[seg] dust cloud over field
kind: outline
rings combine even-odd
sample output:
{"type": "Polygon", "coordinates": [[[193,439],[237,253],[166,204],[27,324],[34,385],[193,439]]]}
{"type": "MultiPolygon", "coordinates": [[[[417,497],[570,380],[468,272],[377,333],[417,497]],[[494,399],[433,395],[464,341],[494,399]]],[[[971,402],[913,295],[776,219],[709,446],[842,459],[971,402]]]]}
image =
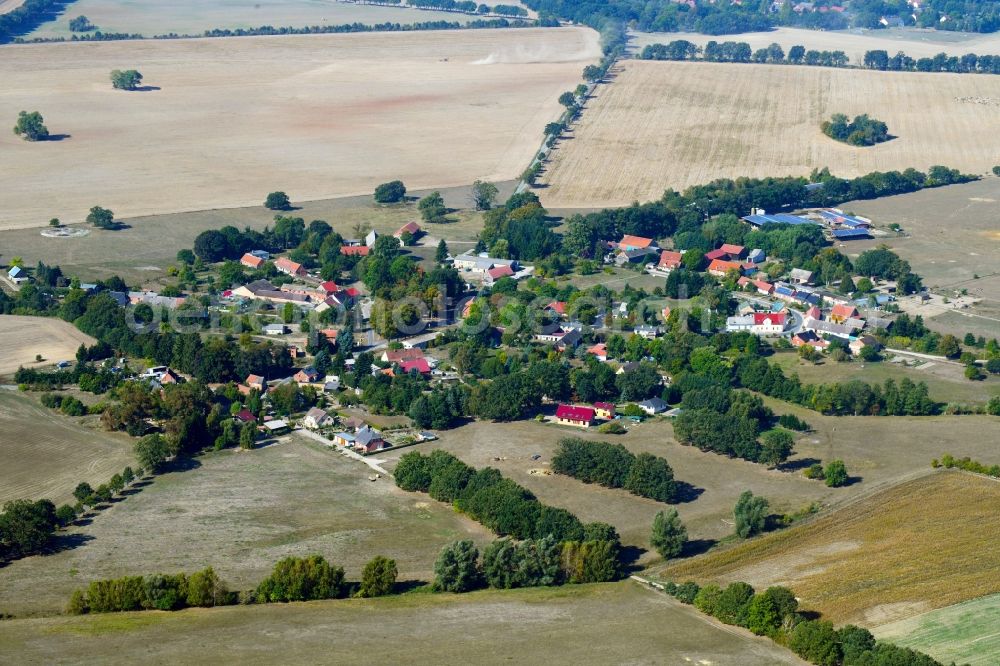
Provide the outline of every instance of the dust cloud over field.
{"type": "Polygon", "coordinates": [[[458,31],[6,46],[0,66],[0,118],[15,118],[19,110],[40,110],[51,133],[66,136],[61,140],[30,144],[9,133],[0,133],[0,182],[0,228],[42,226],[53,216],[68,222],[80,222],[94,204],[110,208],[120,217],[260,204],[269,191],[285,190],[295,202],[371,192],[376,184],[400,177],[410,189],[468,184],[475,179],[510,180],[525,168],[540,143],[543,125],[559,115],[558,94],[579,84],[582,67],[600,57],[596,33],[585,28],[458,31]],[[139,92],[114,91],[107,76],[112,68],[139,68],[151,89],[139,92]],[[498,65],[474,65],[492,57],[498,65]]]}
{"type": "Polygon", "coordinates": [[[666,188],[680,189],[722,178],[806,175],[814,168],[827,166],[837,175],[851,177],[877,170],[916,168],[923,170],[940,163],[972,173],[985,173],[998,161],[995,138],[1000,129],[1000,77],[948,74],[896,73],[793,66],[631,61],[623,63],[611,84],[600,87],[567,139],[558,147],[542,181],[549,186],[538,194],[550,208],[617,206],[659,198],[666,188]],[[873,147],[859,148],[833,141],[820,132],[821,121],[838,112],[850,115],[866,113],[886,122],[893,140],[873,147]]]}

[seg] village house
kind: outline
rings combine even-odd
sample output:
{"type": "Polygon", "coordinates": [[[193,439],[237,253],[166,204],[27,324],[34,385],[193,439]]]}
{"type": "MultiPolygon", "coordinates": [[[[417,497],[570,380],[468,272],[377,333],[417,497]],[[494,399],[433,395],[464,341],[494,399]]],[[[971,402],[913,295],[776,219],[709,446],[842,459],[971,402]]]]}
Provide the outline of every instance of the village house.
{"type": "Polygon", "coordinates": [[[145,304],[154,307],[159,307],[176,308],[186,302],[186,297],[177,297],[161,296],[157,292],[144,290],[142,291],[132,291],[128,292],[128,296],[129,302],[133,305],[145,304]]]}
{"type": "Polygon", "coordinates": [[[615,416],[615,406],[613,403],[605,402],[595,402],[593,405],[596,417],[602,420],[612,420],[615,416]]]}
{"type": "Polygon", "coordinates": [[[757,335],[777,335],[783,333],[787,320],[785,312],[772,313],[768,312],[752,312],[745,315],[728,317],[726,323],[726,331],[733,332],[747,331],[757,335]]]}
{"type": "Polygon", "coordinates": [[[262,327],[262,332],[266,335],[270,336],[283,335],[288,332],[288,328],[283,324],[268,324],[262,327]]]}
{"type": "Polygon", "coordinates": [[[848,320],[860,317],[858,311],[853,305],[839,304],[833,307],[828,317],[830,321],[837,323],[844,323],[848,320]]]}
{"type": "Polygon", "coordinates": [[[241,423],[246,424],[255,424],[257,421],[257,419],[249,409],[243,408],[237,412],[234,418],[241,423]]]}
{"type": "Polygon", "coordinates": [[[240,264],[248,268],[256,270],[262,267],[266,263],[264,259],[249,253],[245,253],[240,260],[240,264]]]}
{"type": "Polygon", "coordinates": [[[599,362],[605,362],[608,360],[606,344],[602,343],[597,343],[586,350],[586,353],[594,356],[599,362]]]}
{"type": "Polygon", "coordinates": [[[646,324],[641,324],[634,327],[633,332],[637,335],[645,339],[650,340],[654,339],[662,335],[662,330],[660,327],[646,324]]]}
{"type": "Polygon", "coordinates": [[[536,340],[554,345],[558,351],[562,351],[570,347],[576,347],[582,339],[582,335],[580,331],[575,329],[566,329],[558,326],[546,329],[534,336],[536,340]]]}
{"type": "Polygon", "coordinates": [[[21,284],[30,281],[30,279],[24,269],[19,266],[12,266],[8,272],[8,278],[16,284],[21,284]]]}
{"type": "Polygon", "coordinates": [[[729,272],[734,270],[738,272],[741,271],[741,264],[717,258],[712,260],[706,271],[710,274],[717,277],[725,277],[729,272]]]}
{"type": "Polygon", "coordinates": [[[748,261],[755,264],[763,264],[766,260],[766,253],[761,249],[753,249],[748,253],[747,258],[748,261]]]}
{"type": "Polygon", "coordinates": [[[370,248],[375,244],[375,242],[380,235],[374,230],[369,231],[364,240],[365,245],[370,248]]]}
{"type": "Polygon", "coordinates": [[[340,248],[340,253],[345,256],[353,256],[364,257],[368,255],[370,251],[370,247],[359,245],[352,246],[344,245],[340,248]]]}
{"type": "Polygon", "coordinates": [[[791,338],[791,344],[797,348],[807,345],[812,347],[817,350],[823,351],[829,346],[829,342],[819,337],[814,331],[803,329],[791,338]]]}
{"type": "Polygon", "coordinates": [[[298,370],[293,376],[293,380],[300,385],[306,385],[314,383],[320,380],[320,376],[316,369],[311,366],[298,370]]]}
{"type": "Polygon", "coordinates": [[[400,361],[398,365],[402,373],[406,374],[415,371],[422,375],[429,375],[431,372],[431,368],[426,358],[421,357],[416,359],[400,361]]]}
{"type": "Polygon", "coordinates": [[[281,290],[266,280],[257,280],[232,291],[233,296],[253,300],[262,300],[279,304],[289,303],[307,305],[310,301],[310,297],[304,294],[281,290]]]}
{"type": "Polygon", "coordinates": [[[594,408],[560,404],[557,408],[555,415],[556,420],[558,424],[585,428],[589,428],[593,423],[595,419],[595,412],[594,408]]]}
{"type": "Polygon", "coordinates": [[[514,278],[515,272],[510,265],[503,265],[501,266],[497,266],[488,270],[484,279],[485,284],[491,286],[501,278],[508,277],[514,278]]]}
{"type": "Polygon", "coordinates": [[[621,250],[627,252],[635,250],[651,248],[656,248],[656,244],[653,239],[630,235],[623,235],[623,236],[616,246],[621,250]]]}
{"type": "Polygon", "coordinates": [[[336,432],[333,438],[334,443],[339,446],[353,449],[355,444],[355,438],[353,434],[346,432],[336,432]]]}
{"type": "Polygon", "coordinates": [[[804,285],[812,284],[814,276],[813,272],[804,269],[794,268],[789,272],[789,279],[793,284],[804,285]]]}
{"type": "Polygon", "coordinates": [[[311,407],[302,419],[302,424],[306,427],[312,430],[320,429],[334,424],[335,419],[324,410],[317,407],[311,407]]]}
{"type": "Polygon", "coordinates": [[[266,379],[262,376],[253,374],[249,374],[243,384],[250,390],[256,390],[262,393],[266,392],[267,386],[266,379]]]}
{"type": "Polygon", "coordinates": [[[400,363],[406,361],[410,361],[424,358],[424,354],[422,350],[418,348],[404,348],[402,349],[388,349],[383,352],[380,358],[383,362],[390,363],[400,363]]]}
{"type": "Polygon", "coordinates": [[[725,243],[719,249],[724,252],[727,257],[731,260],[737,260],[742,258],[745,252],[744,246],[725,243]]]}
{"type": "Polygon", "coordinates": [[[775,286],[763,280],[757,279],[752,281],[752,283],[756,289],[759,294],[764,295],[769,295],[773,294],[775,286]]]}
{"type": "Polygon", "coordinates": [[[491,269],[503,266],[509,267],[512,272],[517,270],[518,264],[516,260],[500,259],[490,257],[484,253],[482,254],[476,254],[471,250],[454,257],[454,267],[456,270],[468,272],[476,274],[485,279],[491,269]]]}
{"type": "Polygon", "coordinates": [[[275,268],[280,272],[295,277],[307,275],[303,265],[284,257],[281,257],[274,261],[275,268]]]}
{"type": "Polygon", "coordinates": [[[388,445],[382,436],[380,432],[367,426],[362,426],[354,435],[354,449],[363,453],[371,453],[388,447],[388,445]]]}
{"type": "Polygon", "coordinates": [[[659,261],[657,267],[660,271],[668,272],[681,266],[683,256],[681,252],[669,250],[661,250],[659,261]]]}
{"type": "Polygon", "coordinates": [[[653,247],[645,247],[625,249],[619,248],[605,258],[606,263],[613,263],[619,266],[623,266],[629,263],[635,263],[654,258],[658,252],[658,248],[653,247]]]}
{"type": "Polygon", "coordinates": [[[858,355],[866,347],[873,347],[877,352],[881,347],[877,339],[870,335],[863,335],[856,338],[851,339],[848,345],[850,351],[852,355],[858,355]]]}
{"type": "Polygon", "coordinates": [[[666,411],[668,407],[667,403],[658,397],[655,397],[638,403],[638,407],[643,410],[646,414],[651,416],[666,411]]]}

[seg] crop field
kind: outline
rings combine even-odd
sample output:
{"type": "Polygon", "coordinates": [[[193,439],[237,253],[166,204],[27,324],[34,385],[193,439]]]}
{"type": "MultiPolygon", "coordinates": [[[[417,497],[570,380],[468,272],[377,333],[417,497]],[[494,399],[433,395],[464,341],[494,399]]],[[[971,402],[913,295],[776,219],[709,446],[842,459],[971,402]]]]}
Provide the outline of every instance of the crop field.
{"type": "Polygon", "coordinates": [[[388,22],[405,24],[432,21],[466,23],[477,18],[463,13],[351,4],[332,0],[215,0],[209,3],[192,0],[164,3],[153,0],[79,0],[71,5],[56,19],[40,26],[27,38],[70,38],[73,34],[67,24],[72,17],[84,15],[103,32],[138,33],[149,37],[164,34],[178,34],[197,35],[212,29],[248,29],[267,25],[297,27],[359,23],[371,24],[388,22]]]}
{"type": "Polygon", "coordinates": [[[50,366],[62,360],[73,360],[80,344],[93,345],[96,341],[67,322],[57,318],[10,315],[1,315],[0,320],[0,376],[11,375],[20,367],[41,367],[50,366]],[[38,354],[42,356],[43,362],[35,361],[38,354]]]}
{"type": "Polygon", "coordinates": [[[0,135],[4,159],[0,165],[0,228],[43,226],[54,216],[66,223],[80,223],[94,204],[111,209],[120,218],[176,212],[261,205],[268,191],[285,190],[294,202],[367,194],[380,182],[400,178],[411,189],[467,185],[477,178],[501,182],[518,176],[540,144],[543,126],[559,115],[558,94],[579,84],[581,67],[599,57],[596,33],[586,28],[522,29],[22,45],[6,46],[0,68],[0,117],[15,119],[20,110],[40,110],[55,140],[30,143],[9,132],[0,135]],[[113,91],[108,77],[111,69],[134,67],[144,73],[144,91],[113,91]]]}
{"type": "Polygon", "coordinates": [[[343,567],[356,581],[366,561],[379,554],[397,559],[401,581],[429,580],[440,547],[462,537],[489,542],[490,536],[481,526],[422,496],[397,490],[391,480],[368,481],[370,469],[355,461],[349,461],[321,445],[292,436],[279,443],[251,452],[224,451],[198,458],[194,469],[159,475],[151,484],[95,517],[90,525],[72,528],[67,534],[82,541],[74,548],[51,555],[21,559],[0,570],[0,598],[5,612],[19,615],[59,613],[74,589],[94,579],[141,574],[189,571],[211,565],[235,589],[252,588],[283,556],[319,553],[343,567]]]}
{"type": "Polygon", "coordinates": [[[895,73],[772,65],[628,61],[622,63],[610,84],[600,87],[569,136],[555,151],[539,193],[545,205],[555,208],[615,206],[658,199],[666,188],[681,189],[720,178],[808,175],[813,168],[828,166],[838,176],[855,176],[874,171],[943,164],[973,173],[985,173],[997,162],[990,138],[1000,130],[996,108],[1000,103],[999,77],[946,74],[895,73]],[[886,122],[893,140],[868,148],[852,147],[823,136],[819,125],[833,113],[868,114],[886,122]]]}
{"type": "Polygon", "coordinates": [[[776,354],[771,360],[782,367],[788,375],[795,371],[805,383],[827,383],[859,380],[882,385],[888,378],[898,382],[904,378],[917,382],[924,381],[928,386],[929,394],[932,399],[939,402],[972,404],[986,402],[994,395],[1000,395],[1000,378],[991,375],[985,381],[970,381],[964,377],[964,366],[953,362],[915,360],[905,356],[909,366],[893,362],[863,363],[859,362],[837,363],[828,359],[820,364],[802,362],[795,353],[776,354]]]}
{"type": "MultiPolygon", "coordinates": [[[[145,216],[128,219],[128,228],[111,231],[94,230],[86,236],[71,238],[42,237],[37,229],[16,229],[0,230],[0,245],[10,253],[22,256],[29,267],[41,260],[50,265],[60,265],[65,273],[86,280],[104,279],[116,274],[132,284],[144,284],[164,275],[167,267],[175,263],[178,248],[191,248],[199,232],[231,225],[241,229],[248,226],[260,230],[273,223],[275,212],[259,206],[145,216]]],[[[366,224],[380,233],[392,233],[407,222],[421,220],[416,204],[375,205],[370,195],[300,203],[288,214],[301,217],[308,222],[315,219],[325,220],[344,237],[353,237],[355,224],[366,224]]],[[[446,237],[451,251],[460,252],[472,247],[483,224],[482,214],[471,210],[460,210],[448,215],[449,222],[442,224],[422,224],[428,233],[418,243],[428,247],[432,257],[437,241],[435,237],[446,237]]],[[[441,189],[446,205],[456,209],[469,207],[467,187],[441,189]]],[[[512,183],[498,183],[502,192],[509,196],[513,189],[512,183]]],[[[412,251],[421,251],[418,244],[412,251]]]]}
{"type": "Polygon", "coordinates": [[[58,504],[74,501],[71,493],[78,483],[85,481],[94,486],[105,482],[128,465],[135,465],[131,440],[124,435],[104,432],[92,417],[82,419],[63,416],[42,406],[33,398],[0,389],[0,504],[15,499],[49,499],[58,504]]]}
{"type": "Polygon", "coordinates": [[[111,664],[133,663],[136,653],[156,663],[201,661],[209,653],[217,663],[304,662],[368,664],[403,663],[465,664],[536,663],[620,663],[626,654],[630,663],[738,664],[749,666],[805,663],[767,639],[714,623],[692,609],[629,581],[611,584],[474,592],[461,595],[416,594],[394,597],[189,610],[172,613],[154,612],[15,620],[0,622],[0,651],[18,663],[63,663],[86,653],[89,659],[111,664]],[[266,636],[268,640],[247,640],[248,636],[266,636]]]}
{"type": "Polygon", "coordinates": [[[1000,554],[995,547],[995,532],[989,527],[1000,506],[1000,481],[959,472],[943,472],[906,482],[803,525],[768,535],[724,550],[666,567],[662,574],[669,579],[729,582],[741,579],[758,588],[779,584],[790,586],[806,608],[815,609],[834,622],[852,622],[874,626],[966,600],[973,596],[1000,592],[1000,554]]]}
{"type": "Polygon", "coordinates": [[[900,645],[925,652],[945,663],[951,662],[981,666],[987,666],[1000,660],[1000,634],[997,630],[1000,625],[1000,594],[994,594],[932,611],[875,628],[874,633],[879,637],[900,645]]]}
{"type": "MultiPolygon", "coordinates": [[[[772,401],[768,402],[777,413],[795,413],[813,426],[813,430],[798,437],[793,458],[785,469],[769,470],[765,466],[708,453],[676,443],[668,420],[653,420],[631,428],[624,436],[605,435],[592,431],[532,422],[502,424],[476,423],[440,433],[440,440],[415,447],[427,454],[438,447],[449,451],[475,467],[492,466],[533,492],[543,502],[568,509],[585,522],[602,521],[615,525],[625,543],[647,550],[639,559],[640,564],[650,564],[659,557],[648,546],[653,516],[667,505],[620,490],[585,484],[569,477],[546,474],[560,439],[575,436],[624,444],[632,453],[650,452],[668,459],[677,479],[692,486],[686,501],[675,505],[691,536],[705,547],[733,533],[732,509],[740,494],[748,489],[771,500],[772,513],[795,512],[815,501],[825,506],[847,502],[856,497],[930,471],[930,461],[946,453],[989,461],[996,460],[995,442],[1000,435],[1000,423],[993,417],[823,417],[815,412],[772,401]],[[841,458],[857,481],[845,488],[829,489],[822,482],[806,479],[801,470],[816,459],[826,461],[841,458]]],[[[388,469],[410,448],[386,454],[388,469]]]]}
{"type": "Polygon", "coordinates": [[[748,42],[753,50],[777,43],[787,52],[791,46],[802,45],[808,50],[841,50],[847,54],[852,65],[861,65],[865,51],[884,48],[891,56],[901,50],[913,58],[931,57],[941,52],[958,56],[968,53],[993,54],[1000,52],[1000,36],[993,34],[962,33],[911,28],[870,30],[858,29],[847,31],[826,31],[781,27],[771,31],[746,33],[723,36],[709,36],[690,33],[630,33],[630,47],[639,52],[646,44],[665,43],[682,38],[703,47],[710,39],[719,42],[729,41],[748,42]]]}

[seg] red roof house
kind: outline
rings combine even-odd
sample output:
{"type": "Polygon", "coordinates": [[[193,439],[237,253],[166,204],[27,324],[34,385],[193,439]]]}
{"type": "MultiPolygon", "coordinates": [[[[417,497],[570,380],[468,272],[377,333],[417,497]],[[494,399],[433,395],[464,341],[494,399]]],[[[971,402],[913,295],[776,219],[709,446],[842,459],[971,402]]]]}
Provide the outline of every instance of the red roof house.
{"type": "Polygon", "coordinates": [[[624,235],[618,244],[619,248],[623,250],[628,250],[643,249],[649,247],[653,244],[653,239],[630,235],[624,235]]]}
{"type": "Polygon", "coordinates": [[[728,255],[724,250],[720,249],[716,249],[704,254],[705,259],[711,262],[717,260],[722,259],[728,256],[728,255]]]}
{"type": "Polygon", "coordinates": [[[509,277],[514,275],[514,272],[509,265],[501,265],[488,270],[487,275],[490,281],[495,281],[503,277],[509,277]]]}
{"type": "Polygon", "coordinates": [[[596,402],[592,404],[597,418],[604,420],[610,420],[614,418],[615,414],[615,406],[613,403],[605,402],[596,402]]]}
{"type": "Polygon", "coordinates": [[[663,250],[661,253],[658,268],[662,270],[672,270],[679,267],[682,261],[682,255],[680,252],[668,250],[663,250]]]}
{"type": "Polygon", "coordinates": [[[837,304],[832,308],[829,319],[836,323],[842,323],[850,319],[857,318],[859,315],[858,310],[852,305],[841,305],[837,304]]]}
{"type": "Polygon", "coordinates": [[[577,427],[589,428],[592,424],[595,418],[595,409],[588,407],[583,407],[570,405],[560,404],[557,408],[555,416],[558,423],[564,425],[569,425],[577,427]]]}
{"type": "Polygon", "coordinates": [[[407,361],[411,361],[424,358],[424,354],[422,350],[418,348],[411,348],[407,349],[401,349],[387,350],[383,353],[381,358],[383,362],[394,363],[402,363],[407,361]]]}
{"type": "Polygon", "coordinates": [[[246,252],[240,260],[241,265],[253,269],[259,269],[265,262],[265,260],[246,252]]]}
{"type": "Polygon", "coordinates": [[[359,256],[363,257],[369,255],[370,247],[362,245],[358,246],[342,246],[340,249],[341,254],[347,256],[359,256]]]}
{"type": "Polygon", "coordinates": [[[763,280],[758,279],[753,281],[754,286],[757,288],[758,293],[765,295],[770,295],[774,290],[774,286],[770,283],[763,280]]]}
{"type": "Polygon", "coordinates": [[[416,359],[399,362],[400,370],[407,374],[414,370],[421,374],[430,374],[431,370],[426,358],[418,358],[416,359]]]}
{"type": "Polygon", "coordinates": [[[711,262],[707,270],[709,274],[724,278],[728,272],[732,270],[740,271],[741,267],[739,263],[717,259],[711,260],[711,262]]]}
{"type": "Polygon", "coordinates": [[[274,261],[275,268],[279,271],[292,276],[298,276],[305,275],[306,271],[301,264],[284,257],[282,257],[274,261]]]}
{"type": "Polygon", "coordinates": [[[567,303],[560,301],[554,301],[545,306],[545,310],[550,310],[560,315],[564,315],[566,312],[567,303]]]}
{"type": "Polygon", "coordinates": [[[395,238],[400,239],[404,233],[408,233],[414,237],[419,236],[423,231],[418,223],[411,221],[399,228],[393,235],[395,238]]]}
{"type": "Polygon", "coordinates": [[[744,246],[726,243],[722,245],[719,249],[723,251],[732,259],[736,259],[741,258],[745,250],[744,246]]]}

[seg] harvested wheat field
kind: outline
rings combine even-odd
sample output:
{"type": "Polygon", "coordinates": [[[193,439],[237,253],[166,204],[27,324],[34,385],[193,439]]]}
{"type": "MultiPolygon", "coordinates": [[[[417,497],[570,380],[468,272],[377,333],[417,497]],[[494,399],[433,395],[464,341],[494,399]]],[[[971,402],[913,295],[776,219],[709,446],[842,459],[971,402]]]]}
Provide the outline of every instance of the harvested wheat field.
{"type": "Polygon", "coordinates": [[[68,223],[81,221],[94,204],[110,208],[119,217],[261,204],[269,191],[284,190],[294,202],[369,193],[381,182],[401,178],[410,189],[464,185],[478,178],[505,181],[522,172],[541,142],[543,125],[559,116],[558,94],[579,84],[582,67],[600,57],[596,33],[588,29],[520,29],[26,45],[5,47],[0,64],[0,118],[15,118],[21,109],[39,110],[55,140],[30,144],[8,131],[0,134],[0,212],[0,228],[44,226],[52,216],[68,223]],[[112,90],[108,73],[114,68],[139,68],[148,89],[130,92],[112,90]]]}
{"type": "Polygon", "coordinates": [[[626,61],[610,84],[601,87],[570,134],[558,147],[542,181],[549,186],[538,194],[549,208],[616,206],[659,198],[667,187],[679,190],[719,178],[807,175],[814,168],[827,166],[837,175],[851,177],[877,170],[920,168],[942,164],[976,174],[988,171],[997,161],[995,137],[1000,129],[1000,77],[947,74],[899,73],[775,65],[626,61]],[[836,112],[852,115],[866,113],[887,123],[892,140],[872,147],[853,147],[823,136],[819,124],[836,112]]]}
{"type": "Polygon", "coordinates": [[[804,525],[764,536],[722,551],[666,567],[662,576],[674,580],[716,581],[723,583],[740,580],[759,588],[775,585],[791,586],[806,608],[819,610],[827,620],[875,626],[1000,590],[1000,551],[996,547],[995,517],[1000,510],[1000,480],[959,472],[941,472],[908,481],[804,525]]]}
{"type": "Polygon", "coordinates": [[[0,376],[12,374],[20,367],[46,367],[63,360],[73,360],[80,344],[94,345],[96,341],[91,337],[81,332],[68,322],[55,318],[9,315],[0,315],[0,376]],[[37,354],[42,356],[42,362],[35,361],[37,354]]]}
{"type": "Polygon", "coordinates": [[[41,406],[35,398],[0,389],[0,504],[16,499],[49,499],[56,503],[75,502],[71,493],[78,483],[85,481],[95,487],[105,482],[128,465],[134,465],[133,440],[121,433],[106,433],[96,421],[96,417],[72,418],[41,406]]]}

